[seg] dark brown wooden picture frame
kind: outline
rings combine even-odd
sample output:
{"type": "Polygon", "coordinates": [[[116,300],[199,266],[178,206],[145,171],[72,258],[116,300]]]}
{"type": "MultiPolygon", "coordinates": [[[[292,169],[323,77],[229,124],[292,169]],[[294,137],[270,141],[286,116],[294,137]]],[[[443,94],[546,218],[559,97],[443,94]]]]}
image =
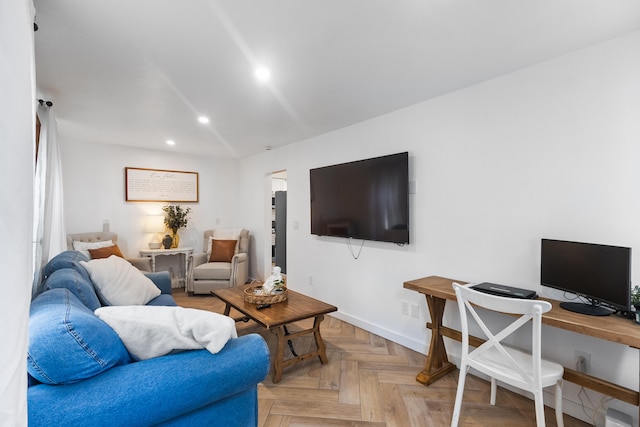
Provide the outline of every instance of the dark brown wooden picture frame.
{"type": "Polygon", "coordinates": [[[199,176],[198,172],[192,172],[171,170],[125,167],[125,200],[129,202],[152,202],[199,203],[199,176]]]}

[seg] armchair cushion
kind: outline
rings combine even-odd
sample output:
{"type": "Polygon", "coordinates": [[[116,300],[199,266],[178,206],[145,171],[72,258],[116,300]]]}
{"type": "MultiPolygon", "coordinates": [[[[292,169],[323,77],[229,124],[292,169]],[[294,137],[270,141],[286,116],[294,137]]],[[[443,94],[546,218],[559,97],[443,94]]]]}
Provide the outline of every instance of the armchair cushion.
{"type": "Polygon", "coordinates": [[[223,262],[230,263],[233,257],[236,252],[237,240],[224,240],[212,239],[211,254],[208,262],[223,262]]]}
{"type": "Polygon", "coordinates": [[[231,273],[231,264],[222,262],[210,262],[197,266],[193,271],[193,278],[196,280],[229,280],[231,273]]]}
{"type": "Polygon", "coordinates": [[[161,294],[160,289],[147,277],[139,270],[122,258],[113,255],[108,258],[99,259],[88,261],[81,261],[80,264],[87,269],[99,296],[106,305],[138,305],[145,304],[161,294]]]}
{"type": "Polygon", "coordinates": [[[29,323],[29,341],[27,367],[29,374],[40,382],[48,384],[68,384],[92,377],[115,366],[126,364],[132,360],[119,337],[106,323],[101,320],[72,293],[68,289],[58,288],[41,293],[31,304],[29,323]]]}

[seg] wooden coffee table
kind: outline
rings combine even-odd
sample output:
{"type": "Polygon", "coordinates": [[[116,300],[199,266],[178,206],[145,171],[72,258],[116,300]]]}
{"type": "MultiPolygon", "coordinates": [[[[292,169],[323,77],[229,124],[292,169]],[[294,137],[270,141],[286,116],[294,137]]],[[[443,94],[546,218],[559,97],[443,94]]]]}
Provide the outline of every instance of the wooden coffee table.
{"type": "Polygon", "coordinates": [[[250,303],[244,301],[244,289],[251,285],[243,285],[243,286],[214,290],[210,292],[226,303],[224,314],[229,315],[231,307],[245,315],[234,320],[238,321],[250,319],[269,330],[277,336],[277,347],[275,355],[272,355],[273,377],[273,382],[278,383],[281,379],[284,368],[313,357],[318,356],[322,364],[327,364],[326,348],[320,333],[320,326],[325,314],[336,311],[336,307],[288,289],[288,297],[286,301],[274,304],[267,308],[257,310],[258,305],[250,303]],[[301,355],[296,354],[291,340],[307,334],[313,334],[317,350],[301,355]],[[290,323],[311,318],[314,318],[313,327],[293,333],[289,333],[286,326],[290,323]],[[293,357],[284,361],[284,352],[285,340],[291,349],[293,357]]]}

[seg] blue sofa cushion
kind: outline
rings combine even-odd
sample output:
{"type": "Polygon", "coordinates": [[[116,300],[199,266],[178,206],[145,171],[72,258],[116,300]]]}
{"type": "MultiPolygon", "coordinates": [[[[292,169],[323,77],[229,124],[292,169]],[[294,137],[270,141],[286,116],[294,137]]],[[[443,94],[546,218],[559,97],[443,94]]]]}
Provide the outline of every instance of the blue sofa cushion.
{"type": "Polygon", "coordinates": [[[44,384],[68,384],[92,377],[112,367],[129,363],[131,359],[123,343],[114,331],[88,308],[71,292],[65,288],[46,290],[31,303],[29,326],[28,370],[31,376],[44,384]]]}
{"type": "Polygon", "coordinates": [[[163,293],[157,297],[148,302],[146,305],[151,306],[177,306],[177,304],[174,299],[172,295],[163,293]]]}
{"type": "Polygon", "coordinates": [[[161,425],[204,426],[257,426],[257,395],[256,384],[264,379],[270,368],[269,351],[265,341],[258,334],[249,334],[229,341],[218,354],[212,354],[206,350],[187,351],[116,367],[102,374],[78,383],[60,386],[41,384],[30,387],[28,393],[29,427],[103,427],[141,427],[161,425]]]}
{"type": "Polygon", "coordinates": [[[162,294],[172,295],[171,278],[167,271],[162,271],[158,272],[148,272],[144,274],[153,281],[156,286],[160,289],[162,294]]]}
{"type": "Polygon", "coordinates": [[[53,258],[46,264],[43,270],[43,275],[45,279],[58,270],[66,268],[70,268],[76,270],[88,280],[90,280],[88,272],[80,265],[80,261],[89,261],[88,257],[78,251],[64,251],[53,258]]]}
{"type": "Polygon", "coordinates": [[[55,271],[47,278],[44,284],[44,289],[46,290],[62,288],[66,288],[71,292],[87,307],[93,311],[102,306],[95,291],[93,283],[84,275],[74,269],[68,268],[64,268],[55,271]]]}

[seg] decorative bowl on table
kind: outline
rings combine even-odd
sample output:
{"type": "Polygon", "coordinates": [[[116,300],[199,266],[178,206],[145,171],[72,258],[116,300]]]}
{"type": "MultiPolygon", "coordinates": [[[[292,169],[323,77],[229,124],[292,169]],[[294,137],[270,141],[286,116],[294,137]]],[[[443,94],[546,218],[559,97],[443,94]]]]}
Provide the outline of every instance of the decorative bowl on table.
{"type": "Polygon", "coordinates": [[[262,284],[254,286],[248,286],[244,291],[244,301],[254,304],[273,304],[285,301],[287,300],[288,296],[287,288],[285,287],[278,289],[273,293],[265,294],[262,288],[262,284]]]}

